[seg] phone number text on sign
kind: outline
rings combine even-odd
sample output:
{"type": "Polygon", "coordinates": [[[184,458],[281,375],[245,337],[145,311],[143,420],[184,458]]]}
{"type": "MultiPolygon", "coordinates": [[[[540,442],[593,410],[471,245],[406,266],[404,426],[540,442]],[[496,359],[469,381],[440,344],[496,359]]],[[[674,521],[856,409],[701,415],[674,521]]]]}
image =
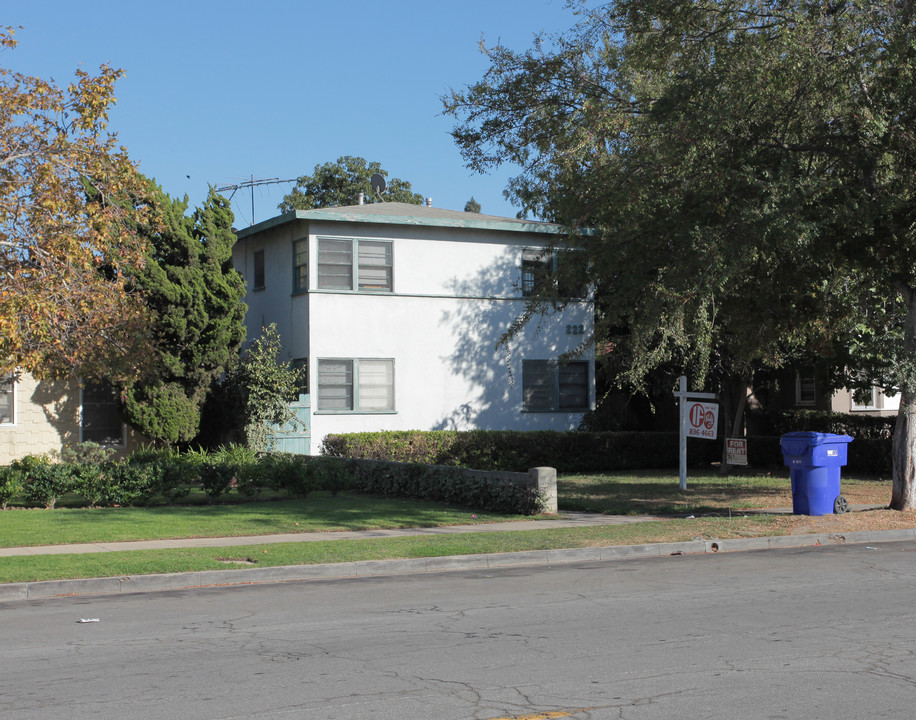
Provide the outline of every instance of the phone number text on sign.
{"type": "Polygon", "coordinates": [[[687,431],[687,436],[714,440],[717,436],[718,414],[718,405],[714,404],[707,404],[696,402],[690,402],[687,407],[688,414],[687,431]]]}

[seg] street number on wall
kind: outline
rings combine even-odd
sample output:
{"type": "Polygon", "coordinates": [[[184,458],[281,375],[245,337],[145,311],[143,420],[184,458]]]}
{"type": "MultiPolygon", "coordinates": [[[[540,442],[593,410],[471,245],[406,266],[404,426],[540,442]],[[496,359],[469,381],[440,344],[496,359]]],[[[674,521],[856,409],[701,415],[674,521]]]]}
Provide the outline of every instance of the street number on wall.
{"type": "Polygon", "coordinates": [[[584,335],[585,332],[584,325],[566,325],[566,335],[584,335]]]}

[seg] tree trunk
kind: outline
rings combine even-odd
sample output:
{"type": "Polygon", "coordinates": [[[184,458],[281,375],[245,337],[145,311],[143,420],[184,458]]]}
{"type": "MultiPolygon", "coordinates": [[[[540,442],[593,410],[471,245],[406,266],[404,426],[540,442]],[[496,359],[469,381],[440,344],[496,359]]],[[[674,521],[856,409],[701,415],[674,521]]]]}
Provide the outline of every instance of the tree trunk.
{"type": "MultiPolygon", "coordinates": [[[[901,389],[901,398],[892,445],[893,475],[893,488],[890,508],[898,510],[916,510],[916,388],[912,387],[911,373],[907,367],[901,389]]],[[[908,361],[916,355],[916,295],[912,287],[901,288],[901,294],[907,304],[904,339],[905,355],[908,361]]]]}
{"type": "MultiPolygon", "coordinates": [[[[720,468],[720,475],[725,476],[729,474],[732,466],[727,463],[727,454],[728,438],[736,438],[744,435],[743,426],[744,414],[748,398],[753,390],[745,379],[741,379],[737,385],[740,389],[737,406],[733,416],[731,430],[724,433],[721,463],[720,468]]],[[[731,411],[731,390],[727,383],[723,383],[720,406],[724,419],[723,425],[727,426],[731,411]]]]}

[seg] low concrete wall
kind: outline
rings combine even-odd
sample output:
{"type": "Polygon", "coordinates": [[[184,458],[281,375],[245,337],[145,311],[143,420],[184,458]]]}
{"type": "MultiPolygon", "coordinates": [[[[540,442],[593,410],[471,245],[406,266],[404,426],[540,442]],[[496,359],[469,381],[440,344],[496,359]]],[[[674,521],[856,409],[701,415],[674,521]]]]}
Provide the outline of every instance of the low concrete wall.
{"type": "MultiPolygon", "coordinates": [[[[519,472],[491,471],[478,470],[449,466],[428,466],[432,467],[440,467],[452,473],[459,472],[483,482],[498,482],[519,485],[536,489],[543,499],[543,505],[542,514],[554,514],[558,513],[557,494],[557,472],[555,468],[549,467],[538,467],[529,469],[527,473],[519,472]]],[[[393,467],[407,467],[411,464],[392,461],[352,458],[347,461],[352,461],[387,465],[393,467]]]]}

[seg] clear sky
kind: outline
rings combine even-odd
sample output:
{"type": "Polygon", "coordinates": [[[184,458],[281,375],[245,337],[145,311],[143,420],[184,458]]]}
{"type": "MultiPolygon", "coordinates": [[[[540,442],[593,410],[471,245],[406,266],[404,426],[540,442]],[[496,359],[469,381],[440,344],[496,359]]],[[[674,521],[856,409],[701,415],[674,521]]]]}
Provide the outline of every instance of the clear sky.
{"type": "MultiPolygon", "coordinates": [[[[125,69],[110,125],[145,174],[154,178],[173,196],[189,195],[193,206],[205,197],[209,183],[218,188],[250,179],[295,178],[345,154],[379,162],[390,176],[406,180],[437,207],[461,210],[472,195],[487,214],[514,216],[517,211],[501,195],[512,170],[479,176],[466,168],[449,133],[454,121],[442,115],[440,96],[482,78],[488,63],[479,50],[480,39],[519,50],[530,48],[535,32],[563,32],[577,21],[563,0],[348,0],[156,0],[148,3],[135,0],[0,0],[0,25],[20,26],[17,49],[0,54],[2,65],[67,85],[78,66],[94,74],[101,62],[125,69]]],[[[254,188],[255,223],[278,214],[277,205],[292,183],[254,188]]],[[[252,223],[251,192],[244,188],[232,198],[238,228],[252,223]]]]}

